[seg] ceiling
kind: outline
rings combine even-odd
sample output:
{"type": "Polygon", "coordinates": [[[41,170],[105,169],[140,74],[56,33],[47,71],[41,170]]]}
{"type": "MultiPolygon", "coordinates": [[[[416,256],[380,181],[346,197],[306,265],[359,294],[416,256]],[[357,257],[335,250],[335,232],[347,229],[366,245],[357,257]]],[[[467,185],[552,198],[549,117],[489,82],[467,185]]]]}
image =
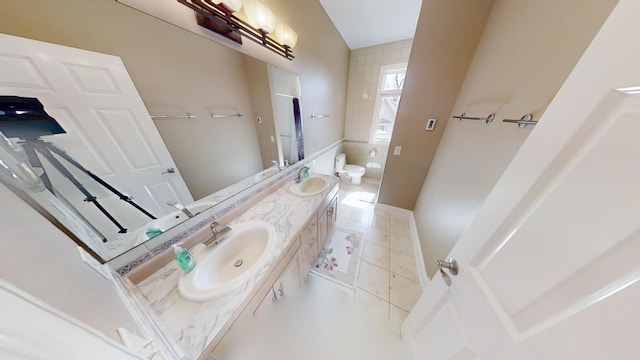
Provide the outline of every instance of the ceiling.
{"type": "Polygon", "coordinates": [[[413,38],[421,8],[422,0],[319,0],[319,1],[351,50],[400,40],[413,38]]]}

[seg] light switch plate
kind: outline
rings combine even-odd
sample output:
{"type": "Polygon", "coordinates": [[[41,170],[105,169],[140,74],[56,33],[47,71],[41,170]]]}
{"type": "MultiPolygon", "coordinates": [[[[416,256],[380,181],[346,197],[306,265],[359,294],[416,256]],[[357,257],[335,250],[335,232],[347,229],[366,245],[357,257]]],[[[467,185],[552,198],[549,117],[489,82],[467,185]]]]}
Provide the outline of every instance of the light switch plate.
{"type": "Polygon", "coordinates": [[[432,131],[435,127],[437,120],[438,119],[430,118],[432,119],[428,119],[427,124],[425,128],[425,130],[430,131],[432,131]]]}
{"type": "Polygon", "coordinates": [[[394,151],[394,155],[399,156],[401,153],[402,147],[400,146],[395,146],[394,151]]]}

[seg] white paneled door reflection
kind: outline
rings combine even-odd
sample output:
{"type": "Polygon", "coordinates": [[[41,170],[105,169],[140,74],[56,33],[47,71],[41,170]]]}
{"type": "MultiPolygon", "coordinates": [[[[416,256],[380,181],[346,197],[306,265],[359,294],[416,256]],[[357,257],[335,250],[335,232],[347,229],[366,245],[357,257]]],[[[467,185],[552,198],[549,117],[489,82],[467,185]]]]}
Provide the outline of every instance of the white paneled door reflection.
{"type": "MultiPolygon", "coordinates": [[[[67,134],[43,136],[42,140],[50,142],[63,149],[74,159],[122,193],[133,198],[135,202],[157,217],[175,210],[166,204],[169,200],[188,204],[194,201],[179,173],[163,173],[167,169],[176,167],[122,62],[119,57],[0,34],[0,93],[6,95],[37,98],[44,106],[46,111],[60,123],[67,134]]],[[[116,228],[93,204],[84,201],[86,197],[45,162],[45,169],[56,184],[56,189],[103,235],[110,240],[120,239],[119,246],[108,246],[116,252],[112,255],[105,249],[93,248],[107,259],[122,252],[128,245],[116,228]]],[[[129,232],[144,226],[151,219],[134,208],[81,172],[64,163],[74,175],[129,232]]]]}

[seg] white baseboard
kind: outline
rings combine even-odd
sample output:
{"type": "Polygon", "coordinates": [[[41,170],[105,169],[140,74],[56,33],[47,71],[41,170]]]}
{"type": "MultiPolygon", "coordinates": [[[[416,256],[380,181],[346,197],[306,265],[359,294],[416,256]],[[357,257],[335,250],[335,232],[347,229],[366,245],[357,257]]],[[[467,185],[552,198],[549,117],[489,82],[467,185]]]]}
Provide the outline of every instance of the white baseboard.
{"type": "Polygon", "coordinates": [[[374,208],[391,213],[407,216],[410,220],[410,224],[412,241],[416,258],[416,262],[419,280],[423,290],[429,285],[429,279],[426,270],[423,254],[420,243],[413,211],[378,203],[374,208]]]}

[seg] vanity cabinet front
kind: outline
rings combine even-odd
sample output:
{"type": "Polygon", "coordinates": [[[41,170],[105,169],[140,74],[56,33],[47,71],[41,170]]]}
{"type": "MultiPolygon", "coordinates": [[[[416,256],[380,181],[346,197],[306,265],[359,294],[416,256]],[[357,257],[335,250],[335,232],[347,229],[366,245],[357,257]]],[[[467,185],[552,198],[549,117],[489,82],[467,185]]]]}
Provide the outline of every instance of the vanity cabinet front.
{"type": "Polygon", "coordinates": [[[277,300],[285,296],[299,287],[303,279],[303,266],[301,247],[293,255],[293,256],[288,263],[273,285],[268,289],[267,293],[253,313],[256,313],[267,308],[277,300]]]}

